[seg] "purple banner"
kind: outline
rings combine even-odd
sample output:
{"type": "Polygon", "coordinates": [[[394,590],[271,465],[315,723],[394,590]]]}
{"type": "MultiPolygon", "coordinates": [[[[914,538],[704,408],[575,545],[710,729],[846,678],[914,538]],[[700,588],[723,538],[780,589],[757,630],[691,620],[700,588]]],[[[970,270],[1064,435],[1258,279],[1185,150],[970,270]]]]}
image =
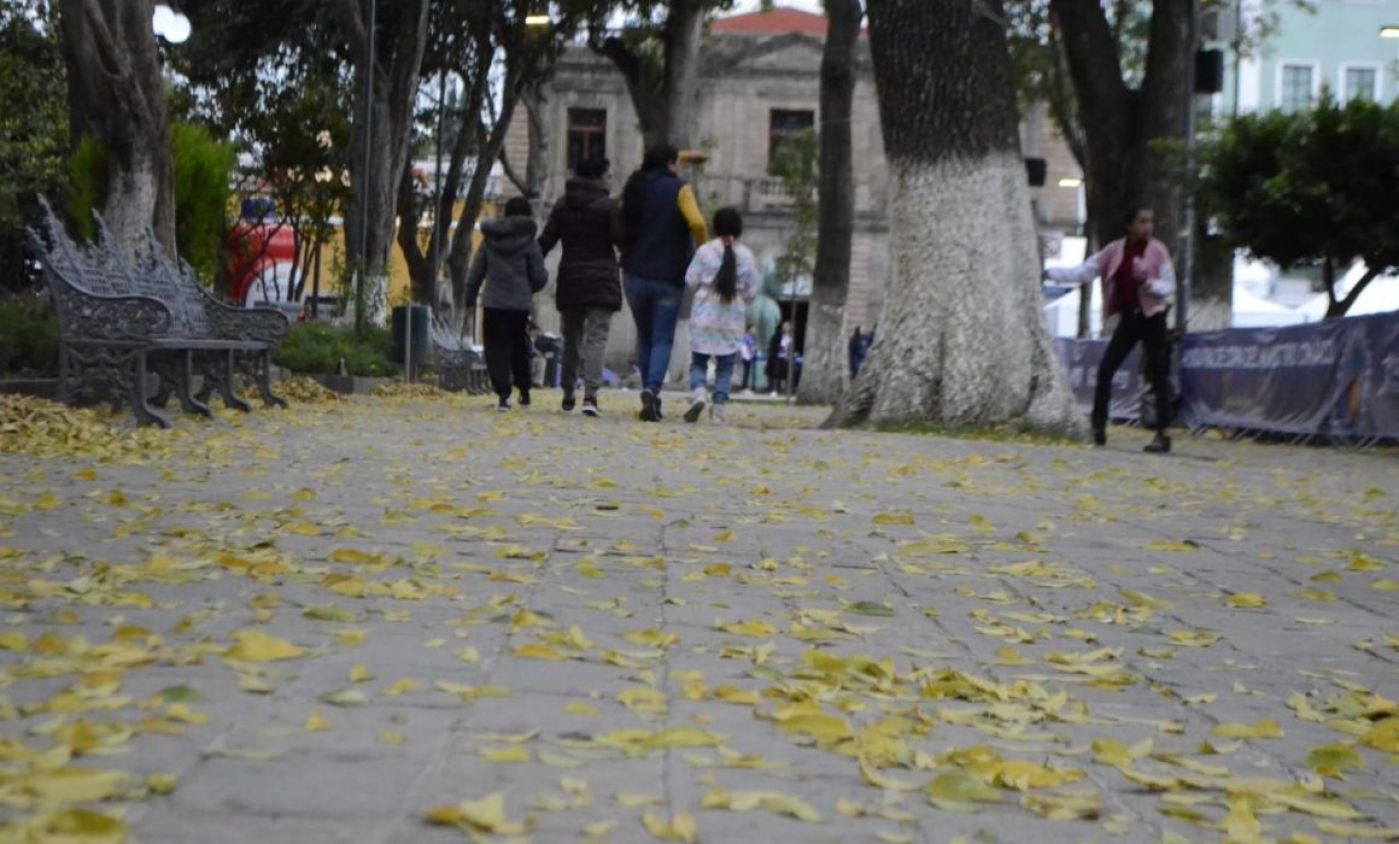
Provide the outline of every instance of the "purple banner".
{"type": "MultiPolygon", "coordinates": [[[[1057,338],[1055,342],[1057,354],[1064,366],[1077,403],[1085,416],[1091,413],[1098,368],[1107,347],[1107,340],[1081,340],[1069,338],[1057,338]]],[[[1109,417],[1115,420],[1135,421],[1139,418],[1141,406],[1140,396],[1146,386],[1141,367],[1141,348],[1139,344],[1129,355],[1113,378],[1112,398],[1109,407],[1109,417]]]]}
{"type": "Polygon", "coordinates": [[[1309,325],[1270,329],[1239,329],[1188,335],[1183,341],[1179,361],[1182,404],[1180,421],[1189,427],[1206,426],[1296,434],[1330,434],[1364,437],[1399,437],[1399,314],[1385,314],[1309,325]]]}

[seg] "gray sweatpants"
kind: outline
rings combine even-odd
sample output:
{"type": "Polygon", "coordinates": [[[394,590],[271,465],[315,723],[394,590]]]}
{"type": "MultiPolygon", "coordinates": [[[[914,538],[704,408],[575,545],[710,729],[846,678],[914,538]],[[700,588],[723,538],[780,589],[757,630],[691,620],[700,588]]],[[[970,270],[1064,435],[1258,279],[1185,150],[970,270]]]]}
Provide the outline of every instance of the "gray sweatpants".
{"type": "Polygon", "coordinates": [[[563,340],[562,385],[565,391],[573,391],[578,380],[580,365],[585,386],[585,395],[594,397],[602,385],[603,363],[613,312],[607,309],[595,308],[577,308],[561,311],[563,340]]]}

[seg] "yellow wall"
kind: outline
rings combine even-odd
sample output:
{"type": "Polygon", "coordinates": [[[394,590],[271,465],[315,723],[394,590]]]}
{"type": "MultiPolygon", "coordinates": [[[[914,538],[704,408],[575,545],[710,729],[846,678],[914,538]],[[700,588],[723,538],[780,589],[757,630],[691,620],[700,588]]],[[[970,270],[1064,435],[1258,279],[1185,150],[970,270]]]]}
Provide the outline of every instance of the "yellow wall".
{"type": "MultiPolygon", "coordinates": [[[[338,294],[344,270],[345,250],[343,233],[338,227],[321,249],[321,285],[323,295],[338,294]]],[[[396,238],[390,255],[389,276],[389,305],[400,304],[406,301],[410,278],[406,261],[396,238]]],[[[496,207],[487,201],[482,207],[481,218],[487,219],[496,215],[496,207]]],[[[464,207],[464,202],[459,201],[453,211],[454,218],[459,217],[464,207]]],[[[480,238],[479,231],[473,231],[472,246],[474,251],[480,238]]],[[[311,291],[311,280],[308,276],[305,292],[308,296],[311,291]]],[[[422,230],[426,236],[428,230],[422,230]]]]}

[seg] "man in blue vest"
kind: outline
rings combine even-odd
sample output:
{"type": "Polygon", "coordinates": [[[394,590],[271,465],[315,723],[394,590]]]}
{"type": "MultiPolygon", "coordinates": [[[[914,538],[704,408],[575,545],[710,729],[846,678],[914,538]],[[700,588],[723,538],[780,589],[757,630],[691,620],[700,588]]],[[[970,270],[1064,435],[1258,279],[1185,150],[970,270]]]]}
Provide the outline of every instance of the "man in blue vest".
{"type": "Polygon", "coordinates": [[[643,381],[641,420],[655,422],[661,420],[661,391],[669,364],[684,291],[684,277],[695,248],[708,240],[708,231],[691,187],[678,176],[678,151],[672,146],[663,144],[647,149],[641,169],[630,177],[624,189],[621,209],[624,289],[637,331],[637,365],[643,381]]]}

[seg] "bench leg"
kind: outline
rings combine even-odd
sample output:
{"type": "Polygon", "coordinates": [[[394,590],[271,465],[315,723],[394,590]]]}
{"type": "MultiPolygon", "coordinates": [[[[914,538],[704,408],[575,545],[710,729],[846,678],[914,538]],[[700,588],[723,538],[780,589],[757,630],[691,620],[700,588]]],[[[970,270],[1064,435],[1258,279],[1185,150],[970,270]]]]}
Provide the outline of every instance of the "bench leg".
{"type": "Polygon", "coordinates": [[[256,354],[254,361],[254,379],[261,398],[265,406],[287,408],[288,404],[284,398],[275,394],[272,390],[270,380],[270,371],[271,367],[270,356],[270,350],[265,350],[256,354]]]}
{"type": "Polygon", "coordinates": [[[209,419],[213,417],[212,409],[205,403],[197,399],[193,393],[193,351],[181,351],[179,355],[178,364],[174,373],[175,391],[179,399],[182,410],[186,413],[192,413],[202,415],[209,419]]]}
{"type": "Polygon", "coordinates": [[[138,424],[142,425],[153,424],[167,430],[171,425],[167,418],[153,409],[148,403],[146,393],[147,356],[143,349],[133,353],[129,371],[128,397],[138,424]]]}
{"type": "Polygon", "coordinates": [[[216,387],[226,407],[236,409],[246,413],[252,410],[251,406],[236,395],[234,391],[235,377],[235,366],[234,353],[231,351],[220,354],[219,364],[217,368],[219,375],[216,381],[216,387]]]}

